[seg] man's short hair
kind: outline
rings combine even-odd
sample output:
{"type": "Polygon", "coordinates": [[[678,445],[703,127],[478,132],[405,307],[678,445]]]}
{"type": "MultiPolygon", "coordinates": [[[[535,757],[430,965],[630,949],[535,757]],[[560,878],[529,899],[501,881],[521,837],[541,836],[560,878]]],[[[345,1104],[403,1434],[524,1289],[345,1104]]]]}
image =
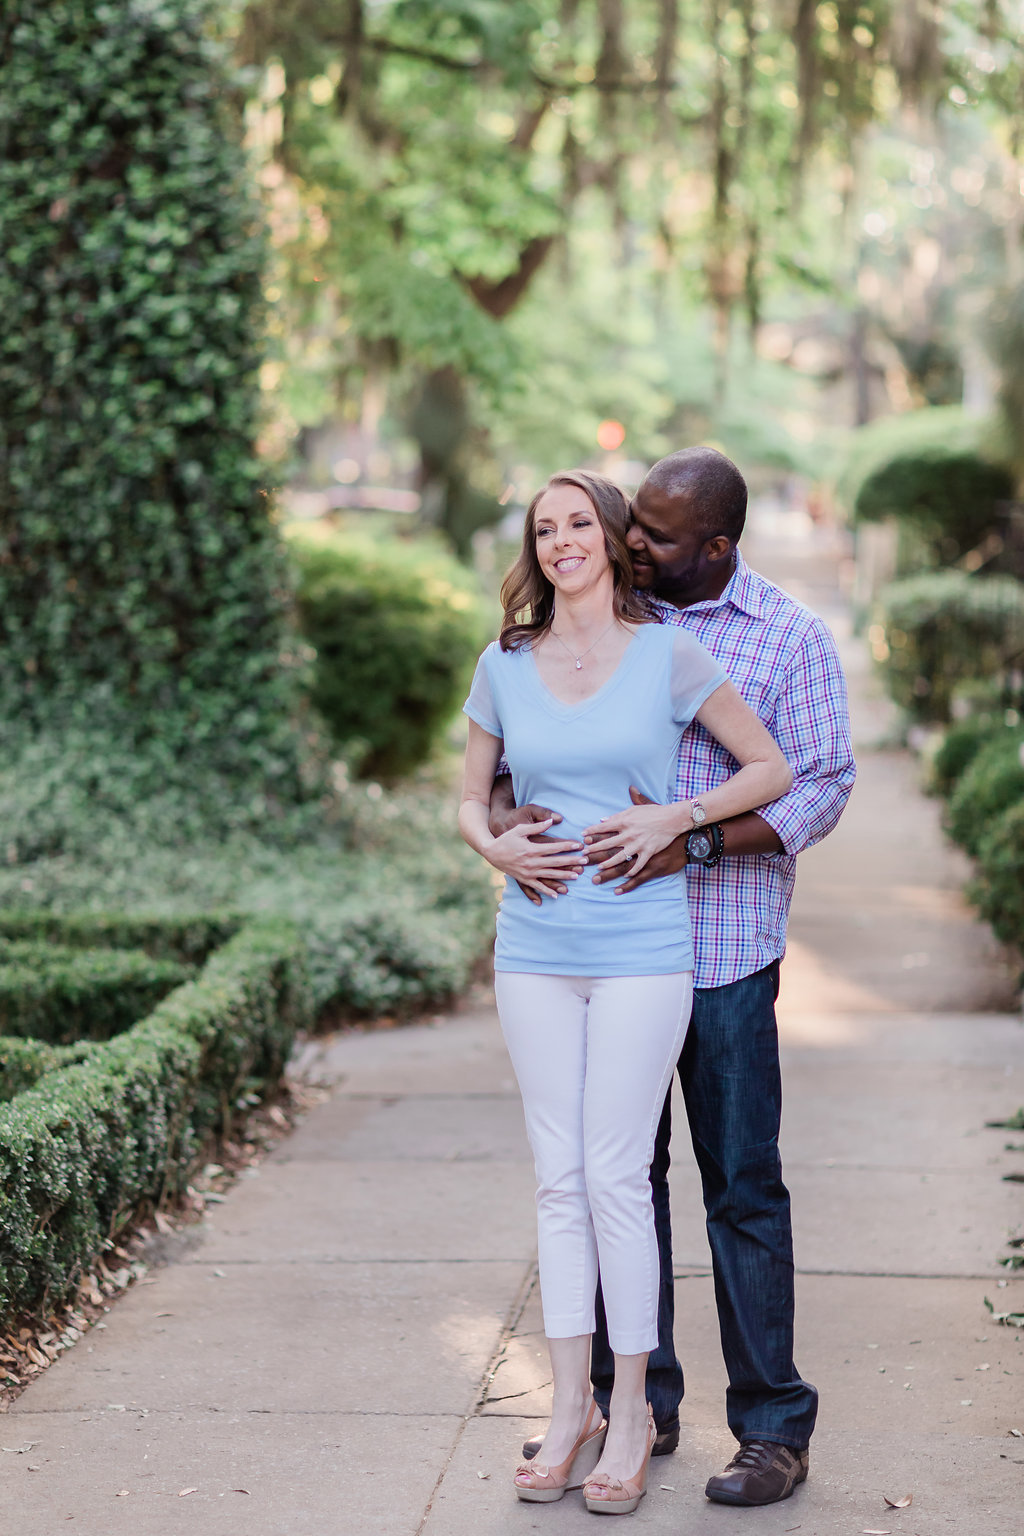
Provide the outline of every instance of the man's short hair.
{"type": "Polygon", "coordinates": [[[723,534],[733,545],[738,542],[744,528],[747,504],[747,487],[744,478],[734,463],[722,453],[710,447],[698,446],[674,452],[657,462],[648,473],[641,488],[649,486],[668,496],[684,496],[692,501],[699,534],[705,541],[723,534]]]}

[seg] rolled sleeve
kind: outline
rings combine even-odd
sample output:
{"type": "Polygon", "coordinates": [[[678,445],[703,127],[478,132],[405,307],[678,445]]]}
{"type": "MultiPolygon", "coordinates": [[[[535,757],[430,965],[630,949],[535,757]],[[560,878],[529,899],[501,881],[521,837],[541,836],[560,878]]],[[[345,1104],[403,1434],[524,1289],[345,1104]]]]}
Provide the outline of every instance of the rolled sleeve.
{"type": "Polygon", "coordinates": [[[791,665],[784,687],[778,698],[770,728],[793,772],[794,782],[787,794],[758,812],[777,834],[786,854],[796,854],[824,839],[837,825],[855,781],[856,769],[851,742],[846,684],[834,642],[827,628],[818,621],[810,628],[791,665]]]}

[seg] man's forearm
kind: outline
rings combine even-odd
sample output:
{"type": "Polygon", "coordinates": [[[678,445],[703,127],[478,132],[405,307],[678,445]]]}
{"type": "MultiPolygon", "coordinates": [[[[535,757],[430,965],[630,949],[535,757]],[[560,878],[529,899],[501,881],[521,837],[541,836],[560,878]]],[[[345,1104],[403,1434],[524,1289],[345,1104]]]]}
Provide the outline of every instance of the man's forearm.
{"type": "Polygon", "coordinates": [[[489,829],[493,835],[499,835],[508,828],[508,819],[516,808],[512,777],[508,773],[496,777],[491,790],[489,812],[489,829]]]}
{"type": "Polygon", "coordinates": [[[721,823],[724,843],[723,857],[764,854],[776,854],[784,851],[781,840],[773,828],[757,812],[748,812],[721,823]]]}

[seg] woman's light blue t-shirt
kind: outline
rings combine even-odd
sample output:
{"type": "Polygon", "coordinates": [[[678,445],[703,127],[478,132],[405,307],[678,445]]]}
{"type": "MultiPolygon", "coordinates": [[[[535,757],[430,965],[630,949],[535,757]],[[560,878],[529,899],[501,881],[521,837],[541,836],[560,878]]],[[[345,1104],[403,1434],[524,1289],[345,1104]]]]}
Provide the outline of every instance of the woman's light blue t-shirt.
{"type": "MultiPolygon", "coordinates": [[[[672,801],[681,735],[707,697],[727,679],[724,669],[696,639],[678,627],[650,623],[637,627],[615,672],[595,694],[577,705],[561,702],[542,682],[531,647],[504,653],[494,641],[481,656],[464,710],[484,731],[503,740],[517,804],[536,803],[560,812],[564,820],[552,830],[558,837],[575,839],[604,816],[630,805],[630,783],[660,804],[672,801]]],[[[506,879],[497,925],[495,968],[500,971],[596,976],[665,974],[693,970],[692,934],[682,873],[652,881],[623,896],[614,895],[614,882],[596,886],[588,869],[555,901],[545,897],[540,908],[528,900],[514,880],[506,879]]]]}

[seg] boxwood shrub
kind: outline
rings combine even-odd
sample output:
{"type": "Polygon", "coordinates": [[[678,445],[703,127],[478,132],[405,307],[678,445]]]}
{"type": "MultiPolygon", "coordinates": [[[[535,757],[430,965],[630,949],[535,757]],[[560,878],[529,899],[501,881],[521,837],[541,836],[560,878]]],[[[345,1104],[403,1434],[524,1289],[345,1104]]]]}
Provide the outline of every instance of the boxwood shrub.
{"type": "Polygon", "coordinates": [[[212,1133],[229,1131],[241,1097],[277,1082],[297,1027],[310,1021],[310,1002],[303,941],[292,923],[264,918],[250,923],[210,958],[201,974],[164,998],[149,1016],[113,1040],[92,1046],[80,1061],[51,1071],[0,1108],[0,1317],[44,1307],[66,1296],[105,1240],[142,1206],[179,1192],[212,1133]]]}
{"type": "Polygon", "coordinates": [[[4,957],[4,940],[90,949],[108,948],[141,950],[153,958],[174,960],[193,965],[202,964],[211,952],[222,945],[238,931],[244,919],[241,914],[231,911],[169,915],[128,914],[117,912],[77,912],[64,913],[47,910],[0,908],[0,962],[4,957]]]}
{"type": "Polygon", "coordinates": [[[103,949],[95,950],[72,949],[24,941],[0,946],[0,1035],[11,1035],[58,1044],[71,1044],[81,1039],[101,1040],[113,1037],[146,1015],[169,991],[191,978],[195,969],[176,960],[155,959],[141,951],[103,949]]]}
{"type": "Polygon", "coordinates": [[[952,836],[972,855],[978,856],[990,832],[1006,811],[1024,801],[1024,762],[1021,757],[1024,729],[1005,730],[978,751],[955,786],[948,802],[948,826],[952,836]]]}
{"type": "Polygon", "coordinates": [[[1014,804],[986,828],[978,846],[978,865],[975,877],[969,888],[969,895],[981,914],[990,924],[998,938],[1024,952],[1024,794],[1014,804]]]}
{"type": "Polygon", "coordinates": [[[0,1102],[6,1102],[33,1085],[45,1074],[86,1059],[93,1048],[93,1042],[83,1041],[70,1046],[53,1046],[43,1041],[6,1037],[0,1039],[0,1102]]]}
{"type": "Polygon", "coordinates": [[[947,796],[951,794],[960,778],[982,748],[1006,730],[1004,719],[986,712],[967,717],[954,723],[949,727],[932,756],[929,768],[929,787],[936,794],[947,796]]]}
{"type": "Polygon", "coordinates": [[[880,595],[879,604],[887,651],[883,666],[886,685],[893,699],[915,719],[934,722],[948,722],[953,694],[958,686],[974,678],[1006,676],[1007,685],[1024,649],[1024,584],[1009,576],[977,577],[958,569],[917,575],[889,585],[880,595]]]}
{"type": "Polygon", "coordinates": [[[311,696],[336,741],[364,776],[391,778],[411,771],[428,758],[467,690],[476,658],[488,638],[486,614],[472,577],[452,559],[422,540],[412,545],[392,537],[378,543],[317,528],[292,532],[290,543],[298,569],[298,611],[303,634],[316,651],[311,696]]]}

